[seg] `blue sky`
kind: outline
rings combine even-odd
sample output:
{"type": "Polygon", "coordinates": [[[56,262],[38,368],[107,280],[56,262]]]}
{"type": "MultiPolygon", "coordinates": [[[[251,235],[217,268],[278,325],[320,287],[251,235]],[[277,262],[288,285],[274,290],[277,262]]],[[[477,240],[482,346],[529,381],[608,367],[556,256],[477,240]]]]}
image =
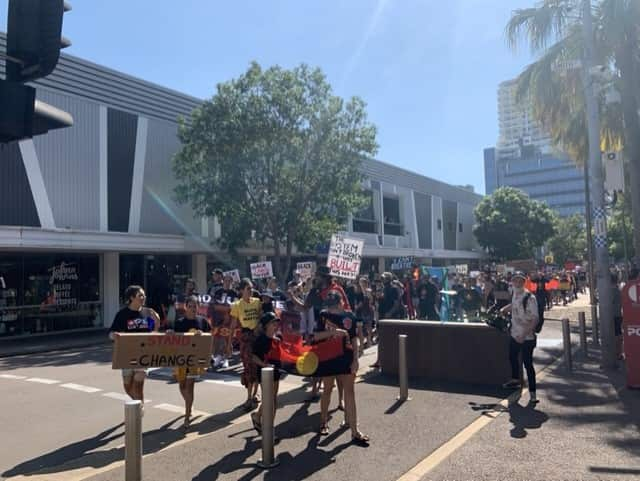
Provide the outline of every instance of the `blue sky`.
{"type": "MultiPolygon", "coordinates": [[[[499,82],[517,75],[530,59],[525,49],[515,55],[506,45],[503,31],[513,9],[532,6],[533,0],[198,0],[70,0],[74,10],[65,15],[64,34],[74,43],[67,52],[200,98],[211,97],[216,83],[239,76],[254,59],[264,66],[276,64],[290,68],[302,62],[322,68],[337,94],[346,97],[357,95],[367,101],[369,117],[378,127],[379,159],[452,184],[473,184],[478,192],[484,193],[483,148],[495,144],[498,134],[496,91],[499,82]]],[[[0,29],[5,30],[8,0],[0,0],[0,29]]]]}

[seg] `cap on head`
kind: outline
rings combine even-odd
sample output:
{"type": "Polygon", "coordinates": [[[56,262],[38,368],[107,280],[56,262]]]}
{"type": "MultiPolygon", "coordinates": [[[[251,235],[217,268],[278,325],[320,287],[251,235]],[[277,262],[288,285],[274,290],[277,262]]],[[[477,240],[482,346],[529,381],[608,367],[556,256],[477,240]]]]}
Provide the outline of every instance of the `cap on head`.
{"type": "Polygon", "coordinates": [[[262,327],[266,327],[269,323],[274,322],[279,322],[280,320],[276,315],[276,314],[272,312],[268,312],[264,314],[263,314],[260,319],[260,323],[262,327]]]}

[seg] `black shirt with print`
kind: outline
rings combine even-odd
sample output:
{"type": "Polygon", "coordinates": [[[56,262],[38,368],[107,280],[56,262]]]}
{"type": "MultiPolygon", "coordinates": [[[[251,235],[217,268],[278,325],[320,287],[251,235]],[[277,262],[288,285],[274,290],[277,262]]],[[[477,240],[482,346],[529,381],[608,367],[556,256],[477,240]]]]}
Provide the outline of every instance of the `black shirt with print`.
{"type": "Polygon", "coordinates": [[[110,331],[115,332],[128,333],[143,332],[152,332],[153,330],[151,325],[152,319],[144,316],[146,310],[136,311],[132,310],[127,307],[123,307],[116,315],[111,326],[110,331]]]}

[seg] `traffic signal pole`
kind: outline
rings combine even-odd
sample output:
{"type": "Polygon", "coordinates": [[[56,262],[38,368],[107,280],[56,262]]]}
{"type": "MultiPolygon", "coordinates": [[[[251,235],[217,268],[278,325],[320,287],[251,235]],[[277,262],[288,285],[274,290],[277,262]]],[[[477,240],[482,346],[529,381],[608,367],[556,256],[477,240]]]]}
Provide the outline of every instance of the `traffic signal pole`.
{"type": "Polygon", "coordinates": [[[607,241],[604,187],[604,179],[600,143],[600,127],[598,102],[595,95],[592,70],[594,65],[594,35],[592,13],[590,0],[583,0],[583,14],[584,56],[582,64],[582,82],[584,90],[587,119],[589,147],[589,170],[591,178],[591,212],[594,230],[593,243],[593,252],[595,253],[596,285],[591,285],[592,290],[595,286],[598,290],[599,312],[599,322],[602,346],[601,355],[601,368],[612,369],[616,367],[617,361],[614,330],[611,281],[610,281],[609,258],[607,241]]]}

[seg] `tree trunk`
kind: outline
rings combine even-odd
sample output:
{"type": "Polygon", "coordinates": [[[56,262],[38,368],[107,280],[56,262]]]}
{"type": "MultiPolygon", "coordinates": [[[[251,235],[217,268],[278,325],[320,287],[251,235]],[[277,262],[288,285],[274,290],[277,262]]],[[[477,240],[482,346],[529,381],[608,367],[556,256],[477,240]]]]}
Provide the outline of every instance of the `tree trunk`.
{"type": "MultiPolygon", "coordinates": [[[[286,276],[289,276],[289,273],[291,269],[292,259],[292,251],[293,245],[291,232],[288,232],[286,240],[286,254],[285,267],[284,272],[286,276]]],[[[287,277],[287,281],[290,279],[287,277]]]]}
{"type": "Polygon", "coordinates": [[[638,107],[635,89],[633,61],[633,52],[626,47],[618,52],[618,64],[621,74],[621,98],[623,110],[625,143],[624,148],[629,164],[630,187],[628,195],[631,199],[631,215],[633,226],[633,244],[636,256],[640,255],[640,121],[638,117],[638,107]]]}
{"type": "Polygon", "coordinates": [[[278,281],[279,284],[282,288],[287,287],[282,284],[283,279],[282,278],[281,253],[281,245],[279,239],[274,239],[274,250],[273,263],[272,261],[273,267],[274,275],[278,281]]]}

